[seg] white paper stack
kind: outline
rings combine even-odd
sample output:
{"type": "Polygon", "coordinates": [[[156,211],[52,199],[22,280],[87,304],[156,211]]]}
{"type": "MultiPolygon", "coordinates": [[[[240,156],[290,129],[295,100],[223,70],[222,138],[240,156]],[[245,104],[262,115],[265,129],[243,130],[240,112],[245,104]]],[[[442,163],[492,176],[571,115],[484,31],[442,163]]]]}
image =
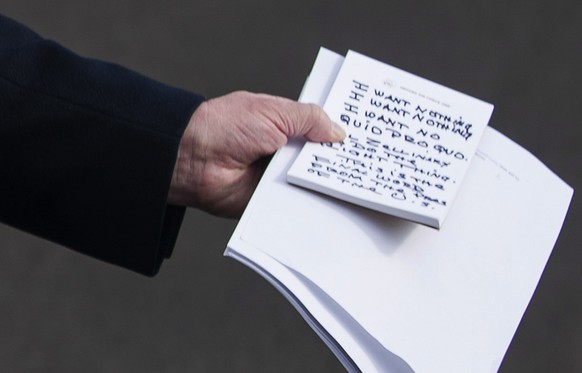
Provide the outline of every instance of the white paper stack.
{"type": "MultiPolygon", "coordinates": [[[[367,209],[288,184],[285,176],[304,143],[300,140],[293,141],[278,152],[268,168],[228,244],[225,254],[249,266],[275,286],[301,314],[349,371],[380,372],[493,372],[497,370],[536,287],[559,233],[574,191],[528,152],[492,128],[486,128],[445,224],[439,230],[367,209]]],[[[301,96],[301,101],[323,104],[342,64],[343,56],[321,49],[301,96]]]]}

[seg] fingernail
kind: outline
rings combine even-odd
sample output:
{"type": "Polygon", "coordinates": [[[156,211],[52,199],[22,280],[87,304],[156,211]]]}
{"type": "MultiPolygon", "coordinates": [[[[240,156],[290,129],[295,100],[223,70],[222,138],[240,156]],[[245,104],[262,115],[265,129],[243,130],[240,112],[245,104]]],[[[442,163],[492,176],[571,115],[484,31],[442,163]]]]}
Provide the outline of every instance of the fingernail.
{"type": "Polygon", "coordinates": [[[346,133],[344,129],[338,124],[334,122],[332,122],[332,134],[334,138],[334,140],[338,141],[342,140],[346,137],[346,133]]]}

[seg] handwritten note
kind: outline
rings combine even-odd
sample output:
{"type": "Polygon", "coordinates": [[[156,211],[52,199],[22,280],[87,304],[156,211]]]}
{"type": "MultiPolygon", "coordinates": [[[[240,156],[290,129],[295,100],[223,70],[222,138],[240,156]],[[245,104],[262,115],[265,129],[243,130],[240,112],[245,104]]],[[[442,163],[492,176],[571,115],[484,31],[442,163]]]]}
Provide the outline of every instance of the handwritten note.
{"type": "Polygon", "coordinates": [[[307,143],[287,174],[288,182],[369,208],[438,228],[442,226],[447,213],[451,206],[493,110],[492,105],[403,71],[350,50],[323,107],[332,119],[343,126],[349,136],[341,143],[307,143]]]}

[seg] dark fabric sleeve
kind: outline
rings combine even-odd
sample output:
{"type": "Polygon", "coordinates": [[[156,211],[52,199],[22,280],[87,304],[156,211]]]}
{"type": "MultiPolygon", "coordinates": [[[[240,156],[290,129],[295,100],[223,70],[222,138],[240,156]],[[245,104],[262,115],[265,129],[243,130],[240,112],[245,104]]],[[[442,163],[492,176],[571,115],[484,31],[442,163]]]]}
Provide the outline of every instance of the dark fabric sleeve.
{"type": "Polygon", "coordinates": [[[176,240],[185,208],[168,205],[166,201],[180,140],[191,115],[204,98],[192,93],[162,84],[119,66],[78,56],[50,40],[44,39],[24,26],[0,15],[0,221],[4,223],[94,257],[151,276],[157,272],[163,259],[169,256],[176,240]]]}

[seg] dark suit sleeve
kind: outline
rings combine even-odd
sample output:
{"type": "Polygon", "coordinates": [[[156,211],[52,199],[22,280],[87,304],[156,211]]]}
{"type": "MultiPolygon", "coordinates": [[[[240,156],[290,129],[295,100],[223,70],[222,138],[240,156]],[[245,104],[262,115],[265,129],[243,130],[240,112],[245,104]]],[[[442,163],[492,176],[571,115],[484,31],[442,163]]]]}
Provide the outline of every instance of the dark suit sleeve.
{"type": "Polygon", "coordinates": [[[177,236],[185,208],[168,205],[166,201],[180,139],[191,115],[203,99],[197,95],[156,82],[119,66],[81,57],[40,36],[21,25],[0,15],[0,221],[4,223],[94,257],[148,275],[155,275],[165,257],[169,257],[177,236]]]}

